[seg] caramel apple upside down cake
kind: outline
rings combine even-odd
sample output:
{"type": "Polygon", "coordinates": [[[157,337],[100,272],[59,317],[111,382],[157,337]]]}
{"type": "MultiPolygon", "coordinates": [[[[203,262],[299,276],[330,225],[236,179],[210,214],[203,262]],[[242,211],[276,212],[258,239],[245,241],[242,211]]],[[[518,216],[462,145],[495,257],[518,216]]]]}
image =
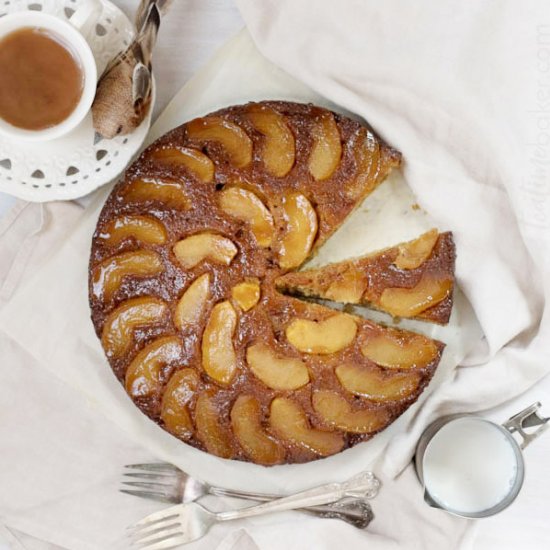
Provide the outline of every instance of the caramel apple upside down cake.
{"type": "Polygon", "coordinates": [[[432,230],[414,240],[363,257],[312,270],[297,271],[399,163],[401,155],[356,121],[316,106],[277,101],[270,101],[227,108],[175,128],[144,151],[113,190],[100,215],[92,243],[89,289],[93,323],[113,371],[139,409],[180,440],[220,457],[250,461],[265,465],[305,462],[335,454],[379,433],[415,402],[434,374],[445,345],[413,332],[385,326],[293,296],[317,297],[345,303],[363,304],[401,318],[415,318],[445,325],[452,309],[455,252],[452,235],[432,230]]]}

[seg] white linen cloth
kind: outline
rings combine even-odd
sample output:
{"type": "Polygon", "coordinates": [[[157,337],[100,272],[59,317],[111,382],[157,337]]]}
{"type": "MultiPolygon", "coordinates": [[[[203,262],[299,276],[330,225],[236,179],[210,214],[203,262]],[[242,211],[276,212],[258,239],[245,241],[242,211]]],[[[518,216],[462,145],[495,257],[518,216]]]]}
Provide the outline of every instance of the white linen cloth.
{"type": "MultiPolygon", "coordinates": [[[[213,483],[252,490],[289,491],[333,480],[341,480],[370,466],[388,444],[399,439],[390,437],[411,424],[418,404],[371,442],[325,460],[301,466],[285,466],[268,469],[244,463],[228,462],[183,446],[151,423],[132,406],[111,373],[90,323],[86,296],[89,243],[101,205],[109,188],[97,193],[74,227],[58,245],[59,250],[43,263],[34,277],[26,277],[21,287],[0,312],[0,328],[52,375],[58,377],[83,394],[87,402],[125,430],[134,440],[141,441],[158,457],[179,465],[186,471],[213,483]],[[28,315],[28,303],[33,303],[33,315],[28,315]]],[[[182,89],[152,128],[149,140],[201,112],[207,112],[222,104],[254,98],[273,97],[290,97],[324,103],[323,99],[267,62],[257,51],[247,33],[241,33],[182,89]]],[[[376,501],[377,527],[383,533],[393,533],[392,525],[398,516],[403,540],[414,538],[415,523],[424,523],[423,536],[435,542],[449,541],[454,545],[465,536],[466,522],[455,520],[423,505],[418,484],[411,469],[396,483],[384,474],[383,467],[393,472],[409,460],[412,447],[405,452],[387,453],[384,462],[374,468],[384,481],[384,492],[376,501]],[[393,510],[397,498],[403,502],[398,511],[393,510]],[[447,528],[441,531],[442,522],[447,528]]],[[[94,525],[82,520],[82,510],[63,498],[67,486],[84,482],[87,461],[82,460],[78,470],[81,478],[70,481],[59,476],[51,476],[47,499],[60,504],[40,513],[40,523],[34,514],[13,512],[22,497],[10,501],[10,513],[5,516],[6,524],[25,531],[50,533],[59,516],[69,519],[63,531],[54,533],[55,542],[83,539],[92,547],[109,540],[109,547],[120,535],[120,526],[128,522],[125,508],[110,505],[100,533],[90,530],[94,525]]],[[[452,347],[462,354],[469,334],[480,336],[465,301],[457,295],[453,318],[464,319],[466,325],[457,335],[456,321],[440,331],[440,337],[456,341],[445,352],[446,369],[441,365],[437,375],[439,385],[456,363],[449,362],[452,347]]],[[[392,178],[376,194],[395,216],[401,211],[393,206],[404,203],[406,211],[414,200],[406,186],[392,178]]],[[[422,227],[427,222],[422,214],[417,220],[409,213],[406,224],[382,225],[383,232],[422,227]]],[[[260,525],[259,536],[264,537],[280,521],[275,517],[246,523],[250,527],[260,525]]],[[[107,490],[111,502],[119,501],[121,496],[113,496],[113,478],[95,488],[101,494],[107,490]]],[[[89,513],[95,518],[101,517],[93,498],[87,495],[79,506],[93,506],[89,513]]],[[[368,536],[346,525],[338,525],[334,528],[342,537],[342,529],[349,531],[352,538],[368,536]]],[[[71,443],[77,453],[87,452],[86,440],[76,441],[72,431],[71,443]]],[[[318,534],[312,528],[310,538],[324,538],[323,531],[331,522],[327,522],[318,534]]],[[[276,545],[282,544],[286,537],[277,529],[276,545]]],[[[379,211],[376,203],[369,197],[369,210],[379,211]]],[[[215,532],[203,544],[212,545],[215,532]]],[[[347,232],[343,239],[347,244],[351,236],[347,232]]],[[[327,254],[324,246],[318,257],[327,254]]],[[[362,237],[355,244],[370,240],[362,237]]],[[[49,236],[45,226],[42,236],[49,236]]],[[[102,457],[110,456],[104,449],[102,457]]]]}
{"type": "Polygon", "coordinates": [[[550,100],[550,3],[543,1],[487,0],[483,2],[463,2],[459,0],[409,2],[362,0],[318,0],[313,8],[311,2],[296,0],[236,0],[259,50],[277,65],[335,103],[366,118],[381,135],[404,154],[404,174],[422,206],[444,226],[453,231],[458,249],[457,270],[458,282],[470,300],[486,335],[486,345],[467,361],[477,368],[460,369],[447,395],[438,394],[437,412],[472,410],[494,406],[528,388],[550,370],[550,100]]]}
{"type": "MultiPolygon", "coordinates": [[[[481,113],[485,107],[498,131],[488,132],[487,125],[462,128],[470,111],[455,97],[457,115],[450,117],[444,115],[447,97],[441,106],[437,101],[437,97],[422,88],[415,90],[416,72],[384,73],[386,57],[379,48],[376,53],[377,61],[370,66],[372,82],[390,83],[383,91],[372,85],[372,95],[361,101],[350,100],[342,90],[353,89],[352,69],[361,64],[341,62],[354,51],[361,51],[362,64],[368,62],[368,55],[356,44],[347,45],[346,56],[339,61],[344,74],[332,80],[315,70],[316,65],[307,44],[319,45],[319,56],[329,67],[332,57],[322,50],[323,40],[306,39],[305,25],[311,23],[312,32],[322,32],[325,39],[330,36],[335,50],[342,39],[362,40],[363,34],[378,47],[393,44],[387,35],[390,31],[380,20],[385,13],[377,13],[377,24],[370,28],[368,17],[362,20],[362,28],[333,35],[315,19],[326,13],[320,1],[315,14],[288,14],[301,19],[302,30],[293,29],[293,17],[286,18],[286,33],[279,46],[282,52],[292,38],[303,40],[299,47],[288,50],[304,63],[296,75],[334,101],[364,116],[393,144],[403,151],[407,160],[404,173],[419,197],[419,202],[457,235],[459,250],[459,275],[461,283],[475,307],[487,337],[487,345],[469,358],[469,367],[458,369],[455,378],[433,396],[423,410],[424,422],[429,416],[452,410],[480,410],[519,393],[543,375],[545,367],[549,365],[548,350],[543,348],[541,335],[548,334],[548,313],[544,302],[543,275],[548,273],[548,226],[536,230],[526,226],[524,220],[516,221],[515,212],[531,220],[544,213],[544,202],[536,205],[535,215],[530,217],[526,206],[510,205],[507,194],[513,197],[521,193],[512,183],[520,172],[514,163],[523,159],[517,148],[527,143],[521,114],[511,108],[507,119],[498,108],[499,101],[478,106],[481,113]],[[429,104],[401,96],[399,90],[404,74],[414,93],[429,99],[429,104]],[[509,135],[501,121],[516,125],[519,133],[509,135]],[[515,146],[499,154],[503,140],[515,146]],[[489,364],[481,366],[485,359],[490,359],[489,364]]],[[[371,542],[376,548],[409,547],[425,548],[466,545],[470,535],[465,535],[466,522],[453,519],[439,511],[424,507],[412,473],[409,467],[396,482],[385,479],[385,490],[375,505],[379,518],[368,533],[359,533],[337,522],[321,522],[290,514],[268,520],[259,520],[248,525],[247,530],[254,542],[243,531],[222,543],[225,548],[244,548],[246,543],[260,548],[303,547],[307,545],[330,548],[337,544],[371,542]]],[[[106,548],[105,539],[90,529],[96,522],[104,528],[107,514],[97,517],[87,517],[86,512],[101,509],[93,506],[75,510],[75,502],[84,506],[94,504],[81,496],[67,500],[63,514],[57,515],[51,506],[30,498],[15,510],[0,509],[3,516],[10,512],[13,526],[24,524],[32,533],[35,526],[46,523],[49,527],[47,534],[35,528],[34,533],[68,548],[106,548]],[[88,530],[74,531],[74,523],[87,524],[88,530]],[[51,526],[64,520],[68,523],[55,532],[51,526]],[[50,523],[44,521],[45,511],[51,511],[50,523]],[[87,538],[78,538],[85,531],[87,538]]],[[[6,385],[16,396],[42,376],[47,380],[40,404],[48,403],[46,397],[51,396],[52,418],[58,408],[69,411],[93,408],[70,398],[66,390],[53,390],[45,373],[30,375],[40,368],[20,350],[15,350],[2,339],[2,357],[16,358],[23,363],[31,380],[20,377],[6,385]]],[[[300,3],[279,2],[267,18],[260,18],[253,5],[246,6],[241,2],[245,17],[251,14],[250,24],[253,31],[258,28],[253,21],[260,21],[263,26],[257,37],[260,46],[272,39],[286,10],[300,8],[300,3]]],[[[50,433],[55,434],[54,421],[46,422],[41,407],[33,410],[31,401],[27,410],[31,418],[16,416],[7,420],[25,426],[35,426],[37,447],[50,456],[53,468],[55,455],[47,446],[50,433]]],[[[67,440],[80,442],[69,449],[79,467],[62,473],[76,476],[82,482],[82,474],[106,467],[102,461],[89,465],[81,460],[90,452],[72,432],[67,434],[67,440]]],[[[121,449],[120,455],[105,454],[122,463],[136,460],[136,447],[117,435],[108,450],[121,449]]],[[[2,477],[2,487],[16,488],[15,479],[29,474],[22,461],[20,470],[10,470],[13,475],[2,477]]],[[[408,456],[416,434],[406,434],[396,445],[395,453],[408,456]]],[[[505,19],[514,16],[511,8],[504,14],[494,14],[493,28],[500,29],[496,36],[504,35],[505,19]]],[[[500,101],[508,88],[507,70],[497,65],[503,73],[493,77],[503,85],[500,101]]],[[[375,5],[354,3],[354,20],[360,20],[359,13],[363,8],[379,12],[375,5]]],[[[112,494],[115,467],[100,477],[112,494]]],[[[51,475],[50,497],[68,486],[54,483],[62,475],[51,475]]],[[[405,29],[400,27],[394,39],[402,36],[402,55],[408,55],[405,29]]],[[[221,537],[219,531],[204,541],[204,548],[212,548],[221,537]]],[[[126,506],[109,499],[113,519],[126,506]]],[[[520,75],[525,68],[511,65],[524,86],[528,81],[520,75]]],[[[476,22],[464,16],[451,21],[456,25],[476,22]]],[[[18,464],[25,453],[14,453],[8,464],[18,464]]],[[[485,73],[470,60],[478,82],[485,73]]],[[[439,12],[422,31],[425,36],[440,16],[439,12]]],[[[463,85],[465,101],[472,100],[472,90],[463,85]]],[[[134,512],[144,503],[125,500],[134,512]]],[[[13,448],[27,448],[28,438],[22,438],[13,448]]],[[[295,60],[287,53],[288,70],[292,73],[295,60]]],[[[283,62],[266,47],[265,52],[284,67],[283,62]]],[[[93,433],[94,446],[104,432],[102,428],[99,434],[93,433]]],[[[73,484],[76,494],[82,494],[83,485],[73,484]]],[[[520,49],[522,41],[514,36],[514,46],[520,49]]],[[[340,27],[334,17],[331,33],[340,27]]],[[[480,89],[488,90],[487,82],[481,79],[480,89]]],[[[57,420],[66,431],[65,416],[57,420]]],[[[95,478],[89,486],[102,485],[95,478]]],[[[410,14],[406,24],[416,20],[410,14]]],[[[21,269],[21,262],[15,262],[16,269],[21,269]]],[[[43,237],[50,234],[44,226],[43,237]]],[[[455,44],[456,54],[463,52],[455,44]]],[[[453,86],[441,86],[452,91],[453,86]]],[[[416,48],[423,45],[413,41],[416,48]]],[[[9,399],[10,391],[3,395],[9,399]]]]}

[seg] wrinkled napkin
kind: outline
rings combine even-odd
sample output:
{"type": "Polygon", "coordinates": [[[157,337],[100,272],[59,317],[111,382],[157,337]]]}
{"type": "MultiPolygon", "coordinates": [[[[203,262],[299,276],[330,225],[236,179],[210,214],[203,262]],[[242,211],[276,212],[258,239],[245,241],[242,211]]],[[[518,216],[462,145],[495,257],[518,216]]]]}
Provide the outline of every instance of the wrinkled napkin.
{"type": "MultiPolygon", "coordinates": [[[[420,431],[433,417],[450,412],[483,410],[515,396],[541,378],[550,367],[548,308],[550,237],[549,180],[545,162],[550,158],[548,130],[545,124],[550,82],[545,81],[544,40],[550,41],[543,2],[419,3],[334,2],[319,0],[311,12],[311,3],[283,0],[258,3],[242,0],[238,2],[257,46],[270,60],[332,102],[367,119],[386,140],[405,154],[404,175],[422,205],[441,226],[454,232],[458,250],[457,274],[460,286],[472,304],[485,335],[449,379],[431,394],[407,429],[394,438],[374,469],[384,481],[384,489],[374,504],[377,518],[368,531],[362,533],[341,522],[315,519],[290,513],[214,529],[209,537],[191,548],[244,549],[321,548],[372,543],[375,548],[467,548],[473,538],[472,524],[425,506],[411,466],[399,470],[409,459],[420,431]]],[[[31,251],[0,250],[0,269],[6,268],[0,314],[2,355],[14,366],[6,392],[0,392],[0,410],[24,411],[6,419],[18,424],[18,433],[9,446],[10,469],[0,468],[0,481],[11,497],[0,501],[1,522],[70,549],[102,549],[116,544],[111,529],[156,508],[149,504],[111,493],[120,464],[159,455],[143,449],[94,411],[94,403],[78,398],[70,384],[47,381],[56,367],[29,344],[27,327],[48,332],[48,319],[29,316],[35,305],[25,301],[25,283],[16,291],[17,273],[36,289],[45,255],[38,257],[35,233],[47,242],[56,224],[48,225],[47,211],[41,209],[27,228],[31,251]],[[36,378],[42,382],[26,408],[20,397],[36,378]],[[48,495],[44,496],[44,472],[50,472],[48,495]],[[25,304],[25,311],[18,315],[16,304],[25,304]],[[41,445],[30,445],[29,434],[41,445]],[[46,461],[47,469],[34,469],[46,461]],[[24,499],[15,492],[25,489],[24,499]]],[[[91,352],[85,347],[72,349],[75,370],[79,367],[78,354],[91,352]]],[[[68,296],[74,283],[66,281],[68,296]]],[[[70,309],[71,302],[58,305],[70,309]]]]}
{"type": "MultiPolygon", "coordinates": [[[[524,391],[550,372],[550,5],[543,0],[518,3],[513,0],[418,2],[355,0],[306,2],[298,0],[236,0],[258,49],[271,61],[331,101],[365,118],[382,136],[404,154],[403,174],[422,205],[441,225],[453,231],[458,249],[457,281],[471,303],[484,332],[484,340],[476,346],[448,382],[428,399],[419,415],[424,419],[452,412],[477,411],[493,407],[524,391]]],[[[421,541],[399,526],[392,535],[401,547],[438,548],[434,538],[421,541]]],[[[387,452],[406,454],[418,432],[414,427],[401,437],[396,437],[387,452]]],[[[280,547],[269,543],[270,532],[248,532],[267,549],[280,547]]],[[[377,541],[376,548],[392,548],[390,532],[385,539],[377,541]]],[[[301,540],[298,530],[285,530],[288,541],[301,540]]],[[[317,533],[330,537],[331,527],[318,526],[317,533]]],[[[431,532],[426,522],[417,532],[431,532]]],[[[449,530],[449,547],[455,547],[449,530]]]]}

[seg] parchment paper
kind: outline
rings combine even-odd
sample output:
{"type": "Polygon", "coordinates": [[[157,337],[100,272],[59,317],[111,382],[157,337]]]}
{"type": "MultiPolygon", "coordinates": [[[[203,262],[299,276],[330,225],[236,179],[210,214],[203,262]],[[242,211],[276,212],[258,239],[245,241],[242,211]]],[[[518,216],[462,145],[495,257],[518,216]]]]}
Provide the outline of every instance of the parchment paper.
{"type": "MultiPolygon", "coordinates": [[[[448,326],[440,327],[418,322],[401,322],[400,326],[417,330],[443,341],[447,346],[435,377],[419,401],[387,429],[371,440],[335,456],[302,465],[288,465],[269,468],[242,462],[223,460],[190,447],[165,432],[141,413],[133,404],[113,375],[94,332],[89,316],[87,291],[88,263],[91,238],[99,211],[110,190],[110,185],[97,193],[80,222],[59,250],[0,313],[0,328],[28,350],[45,368],[74,387],[103,414],[163,460],[170,461],[186,471],[211,483],[249,490],[295,490],[312,485],[345,478],[367,468],[381,457],[392,437],[410,427],[423,400],[449,376],[471,346],[481,338],[481,331],[469,304],[460,291],[456,291],[454,312],[448,326]]],[[[247,33],[243,32],[222,49],[176,96],[152,128],[148,143],[175,126],[194,117],[228,105],[263,99],[284,99],[311,102],[342,112],[338,107],[325,100],[265,60],[257,51],[247,33]]],[[[416,201],[400,174],[396,173],[373,193],[321,250],[312,263],[317,265],[358,255],[414,236],[435,225],[426,213],[414,206],[416,201]]],[[[362,315],[390,322],[386,316],[356,308],[362,315]]]]}

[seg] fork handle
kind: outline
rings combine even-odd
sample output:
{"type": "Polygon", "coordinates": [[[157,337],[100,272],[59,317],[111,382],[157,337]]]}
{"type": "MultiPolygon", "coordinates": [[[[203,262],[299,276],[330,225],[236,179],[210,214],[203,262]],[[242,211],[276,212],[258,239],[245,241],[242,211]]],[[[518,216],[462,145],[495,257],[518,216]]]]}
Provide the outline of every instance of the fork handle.
{"type": "MultiPolygon", "coordinates": [[[[364,497],[369,498],[376,496],[380,486],[380,482],[372,472],[367,471],[357,474],[345,482],[332,484],[327,485],[337,485],[350,496],[358,498],[364,497]]],[[[259,502],[265,502],[279,500],[286,497],[285,495],[265,493],[260,493],[237,490],[208,485],[207,490],[209,494],[217,496],[223,496],[251,500],[259,502]]]]}
{"type": "MultiPolygon", "coordinates": [[[[335,502],[327,505],[311,506],[301,509],[303,512],[307,512],[322,517],[329,515],[337,514],[342,520],[352,523],[362,514],[355,511],[354,502],[349,505],[342,503],[335,502]],[[332,504],[339,504],[337,507],[332,504]]],[[[246,491],[234,491],[230,489],[224,489],[220,487],[210,487],[208,493],[220,497],[225,497],[238,498],[246,500],[251,500],[257,502],[269,502],[280,499],[283,495],[277,495],[270,493],[250,493],[246,491]]]]}
{"type": "MultiPolygon", "coordinates": [[[[372,515],[369,505],[363,499],[353,499],[348,501],[338,501],[325,505],[309,506],[305,508],[300,508],[301,511],[320,517],[327,517],[337,518],[357,526],[364,527],[372,515]]],[[[269,502],[275,500],[280,499],[283,495],[250,492],[233,490],[215,487],[209,487],[209,494],[217,496],[223,496],[248,500],[259,502],[269,502]]]]}
{"type": "Polygon", "coordinates": [[[344,483],[330,483],[292,495],[254,506],[242,509],[217,513],[215,518],[219,521],[227,521],[271,513],[332,503],[347,496],[355,496],[359,494],[372,498],[378,490],[379,482],[371,472],[361,474],[344,483]]]}
{"type": "Polygon", "coordinates": [[[279,499],[284,495],[271,494],[267,493],[259,493],[227,489],[219,487],[209,487],[208,492],[212,495],[219,496],[223,496],[242,499],[250,500],[260,502],[266,502],[279,499]]]}

